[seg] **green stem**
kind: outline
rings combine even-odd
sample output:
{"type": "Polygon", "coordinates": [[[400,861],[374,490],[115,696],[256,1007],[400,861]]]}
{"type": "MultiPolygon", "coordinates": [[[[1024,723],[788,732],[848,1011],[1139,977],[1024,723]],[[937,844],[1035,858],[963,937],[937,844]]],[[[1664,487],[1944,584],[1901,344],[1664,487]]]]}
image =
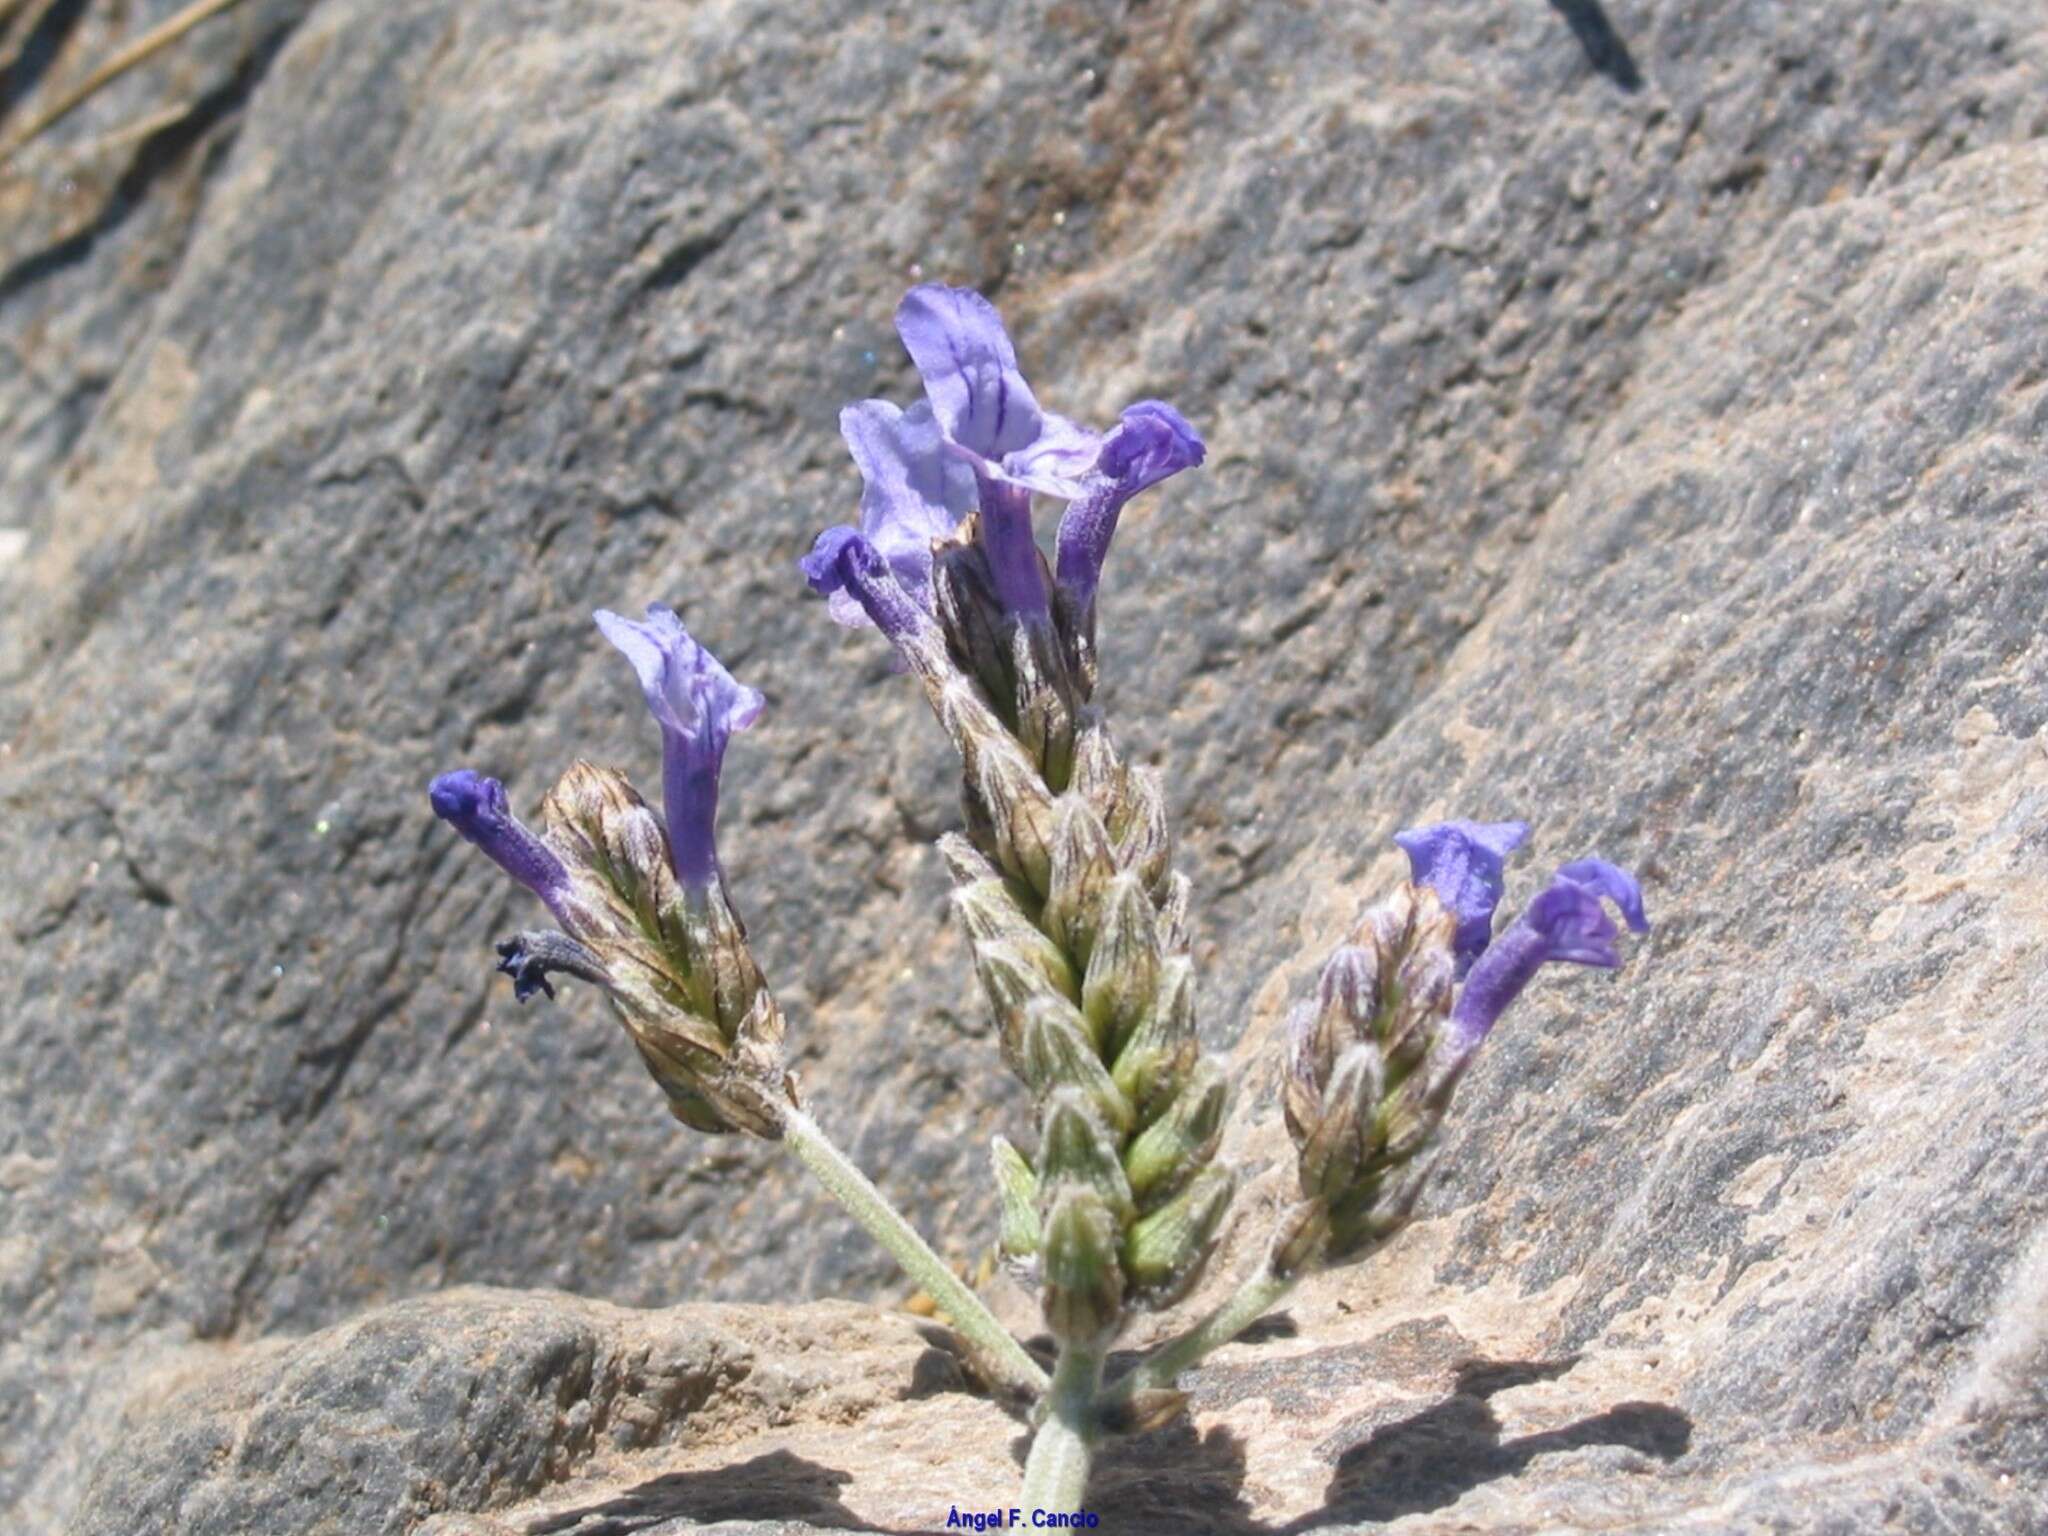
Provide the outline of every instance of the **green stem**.
{"type": "Polygon", "coordinates": [[[1111,1401],[1127,1401],[1139,1392],[1172,1387],[1179,1374],[1240,1335],[1284,1298],[1301,1277],[1281,1278],[1264,1265],[1215,1311],[1186,1333],[1165,1344],[1112,1386],[1109,1395],[1111,1401]]]}
{"type": "Polygon", "coordinates": [[[1071,1511],[1082,1507],[1097,1433],[1096,1402],[1104,1360],[1101,1351],[1063,1345],[1052,1377],[1047,1415],[1034,1437],[1027,1462],[1021,1502],[1024,1510],[1071,1511]]]}
{"type": "Polygon", "coordinates": [[[782,1111],[783,1140],[826,1189],[932,1298],[987,1368],[999,1374],[1001,1384],[1032,1398],[1044,1393],[1050,1386],[1045,1372],[894,1208],[860,1169],[844,1156],[804,1112],[790,1106],[782,1111]]]}

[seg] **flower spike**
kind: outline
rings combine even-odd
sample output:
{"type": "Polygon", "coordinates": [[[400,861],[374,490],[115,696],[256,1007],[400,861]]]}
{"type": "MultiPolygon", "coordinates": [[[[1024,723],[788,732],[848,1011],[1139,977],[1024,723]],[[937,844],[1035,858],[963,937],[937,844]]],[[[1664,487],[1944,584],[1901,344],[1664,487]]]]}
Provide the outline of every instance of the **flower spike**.
{"type": "Polygon", "coordinates": [[[716,878],[715,821],[719,774],[731,732],[752,726],[765,703],[760,692],[737,683],[711,653],[692,639],[673,611],[661,605],[649,605],[646,622],[636,622],[604,610],[593,615],[600,630],[631,662],[663,737],[664,797],[674,872],[685,888],[701,891],[716,878]]]}

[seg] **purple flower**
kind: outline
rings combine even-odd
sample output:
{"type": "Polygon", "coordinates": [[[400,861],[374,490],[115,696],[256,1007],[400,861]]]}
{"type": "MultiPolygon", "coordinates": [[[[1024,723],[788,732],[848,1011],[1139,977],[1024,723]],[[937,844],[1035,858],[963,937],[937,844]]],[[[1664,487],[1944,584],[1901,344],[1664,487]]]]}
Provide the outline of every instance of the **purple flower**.
{"type": "MultiPolygon", "coordinates": [[[[1637,933],[1647,932],[1649,927],[1639,883],[1632,875],[1609,862],[1598,858],[1587,858],[1564,864],[1557,872],[1558,878],[1568,881],[1610,901],[1621,911],[1629,927],[1637,933]]],[[[1619,962],[1610,960],[1595,963],[1611,966],[1619,962]]]]}
{"type": "MultiPolygon", "coordinates": [[[[879,400],[858,402],[841,413],[841,430],[864,478],[860,533],[886,564],[905,595],[931,613],[930,547],[974,507],[997,598],[1008,613],[1026,621],[1047,617],[1049,602],[1031,524],[1031,496],[1035,491],[1079,503],[1062,522],[1059,538],[1061,584],[1079,609],[1087,609],[1123,502],[1172,473],[1203,460],[1201,437],[1171,407],[1149,400],[1130,407],[1108,438],[1041,409],[1018,367],[1015,349],[993,304],[972,290],[929,284],[911,289],[897,309],[896,328],[924,383],[927,400],[905,412],[879,400]]],[[[829,593],[834,618],[856,626],[871,616],[854,587],[825,571],[815,550],[803,567],[814,588],[829,593]]],[[[831,545],[834,558],[846,547],[842,538],[831,545]]]]}
{"type": "Polygon", "coordinates": [[[1619,930],[1602,905],[1603,898],[1619,908],[1630,928],[1641,934],[1649,928],[1638,881],[1624,870],[1604,860],[1588,858],[1562,866],[1550,884],[1499,937],[1473,967],[1454,1005],[1445,1038],[1452,1061],[1465,1061],[1544,963],[1555,961],[1612,969],[1621,959],[1615,945],[1619,930]]]}
{"type": "Polygon", "coordinates": [[[1057,582],[1073,611],[1086,613],[1093,601],[1106,555],[1123,507],[1133,496],[1183,469],[1202,464],[1206,448],[1197,431],[1172,407],[1157,401],[1141,401],[1123,411],[1120,426],[1107,437],[1082,495],[1071,503],[1060,523],[1057,536],[1057,582]]]}
{"type": "MultiPolygon", "coordinates": [[[[947,450],[931,404],[922,400],[905,411],[884,400],[872,399],[845,406],[840,415],[840,431],[863,478],[860,534],[879,552],[906,593],[928,613],[933,607],[931,588],[932,541],[947,536],[976,502],[976,478],[969,464],[947,450]]],[[[829,592],[832,618],[852,628],[873,622],[853,594],[840,585],[829,592]]]]}
{"type": "Polygon", "coordinates": [[[884,554],[857,529],[842,525],[822,531],[799,566],[812,590],[828,597],[835,605],[845,601],[857,607],[892,643],[904,643],[920,630],[934,624],[928,589],[923,603],[911,595],[884,554]]]}
{"type": "Polygon", "coordinates": [[[672,609],[650,604],[645,622],[635,622],[604,610],[593,615],[600,630],[627,658],[638,675],[648,707],[662,730],[665,803],[674,872],[686,888],[701,891],[716,877],[715,823],[719,773],[731,731],[751,727],[764,705],[761,693],[737,683],[711,653],[693,641],[672,609]]]}
{"type": "Polygon", "coordinates": [[[1463,978],[1491,942],[1493,913],[1504,891],[1503,865],[1506,855],[1525,844],[1530,828],[1520,821],[1493,823],[1454,820],[1398,832],[1393,841],[1409,855],[1412,883],[1431,887],[1456,920],[1454,947],[1457,977],[1463,978]]]}
{"type": "Polygon", "coordinates": [[[512,814],[502,783],[466,768],[437,775],[428,788],[433,811],[502,868],[506,873],[540,897],[559,921],[568,924],[564,906],[569,894],[569,874],[562,860],[512,814]]]}
{"type": "Polygon", "coordinates": [[[897,308],[896,327],[925,385],[927,396],[946,443],[980,474],[996,481],[1069,499],[1081,493],[1085,475],[1095,465],[1102,446],[1100,436],[1040,408],[1018,368],[1015,352],[996,308],[978,292],[929,283],[912,289],[897,308]]]}
{"type": "Polygon", "coordinates": [[[929,283],[912,289],[897,308],[896,327],[921,377],[947,452],[965,463],[973,473],[985,545],[997,594],[1006,610],[1023,618],[1047,613],[1047,598],[1031,527],[1030,496],[1035,491],[1070,499],[1081,494],[1102,447],[1100,436],[1041,409],[1018,368],[1014,348],[992,303],[974,291],[929,283]]]}

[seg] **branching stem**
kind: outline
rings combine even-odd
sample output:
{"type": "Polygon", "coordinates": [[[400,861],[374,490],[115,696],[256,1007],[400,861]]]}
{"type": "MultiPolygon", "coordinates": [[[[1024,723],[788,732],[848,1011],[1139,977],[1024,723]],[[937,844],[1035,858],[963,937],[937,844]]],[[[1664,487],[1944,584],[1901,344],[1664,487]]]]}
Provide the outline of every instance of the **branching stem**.
{"type": "Polygon", "coordinates": [[[1282,1278],[1263,1265],[1225,1302],[1193,1328],[1159,1348],[1110,1388],[1109,1400],[1122,1402],[1140,1392],[1172,1387],[1177,1376],[1237,1337],[1274,1307],[1290,1292],[1300,1277],[1282,1278]]]}
{"type": "Polygon", "coordinates": [[[782,1111],[783,1141],[851,1215],[933,1299],[985,1368],[999,1374],[999,1385],[1036,1399],[1051,1385],[1044,1371],[876,1188],[803,1111],[790,1106],[782,1111]]]}

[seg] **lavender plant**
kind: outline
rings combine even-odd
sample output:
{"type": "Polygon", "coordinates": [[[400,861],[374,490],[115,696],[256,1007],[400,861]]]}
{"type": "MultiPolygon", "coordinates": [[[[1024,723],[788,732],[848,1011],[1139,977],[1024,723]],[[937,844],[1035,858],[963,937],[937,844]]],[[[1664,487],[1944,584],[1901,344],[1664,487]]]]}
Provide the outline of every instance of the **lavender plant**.
{"type": "Polygon", "coordinates": [[[840,428],[864,481],[857,525],[828,528],[800,565],[839,623],[878,630],[919,684],[962,764],[962,830],[939,839],[1003,1057],[1034,1105],[1035,1146],[992,1142],[1004,1254],[1037,1290],[1057,1355],[1049,1376],[812,1121],[784,1057],[784,1023],[726,891],[714,840],[719,775],[731,734],[753,724],[763,705],[659,605],[638,622],[600,611],[598,628],[630,661],[663,737],[663,817],[617,771],[577,762],[542,802],[538,833],[518,822],[498,781],[461,769],[432,782],[433,809],[541,900],[559,927],[515,934],[498,951],[522,1003],[564,973],[603,989],[679,1121],[706,1134],[742,1133],[786,1144],[941,1307],[992,1384],[1029,1410],[1036,1428],[1023,1482],[1025,1507],[1071,1510],[1082,1502],[1093,1449],[1105,1434],[1163,1423],[1181,1409],[1178,1376],[1268,1312],[1308,1273],[1365,1258],[1405,1224],[1430,1173],[1425,1156],[1474,1053],[1543,964],[1619,965],[1613,906],[1636,932],[1648,929],[1638,882],[1597,857],[1566,863],[1501,933],[1493,933],[1507,857],[1528,838],[1525,824],[1452,821],[1399,833],[1412,879],[1362,916],[1285,1023],[1284,1115],[1296,1157],[1294,1188],[1258,1263],[1221,1305],[1106,1383],[1107,1353],[1135,1316],[1172,1307],[1199,1283],[1231,1206],[1236,1177],[1216,1159],[1229,1093],[1223,1063],[1198,1045],[1187,879],[1175,870],[1162,780],[1119,751],[1096,698],[1098,585],[1122,509],[1135,495],[1204,460],[1203,439],[1171,405],[1142,400],[1099,434],[1039,407],[995,309],[977,293],[927,284],[909,292],[895,318],[926,395],[906,409],[875,399],[845,407],[840,428]],[[1049,564],[1033,535],[1034,495],[1065,502],[1049,564]]]}

